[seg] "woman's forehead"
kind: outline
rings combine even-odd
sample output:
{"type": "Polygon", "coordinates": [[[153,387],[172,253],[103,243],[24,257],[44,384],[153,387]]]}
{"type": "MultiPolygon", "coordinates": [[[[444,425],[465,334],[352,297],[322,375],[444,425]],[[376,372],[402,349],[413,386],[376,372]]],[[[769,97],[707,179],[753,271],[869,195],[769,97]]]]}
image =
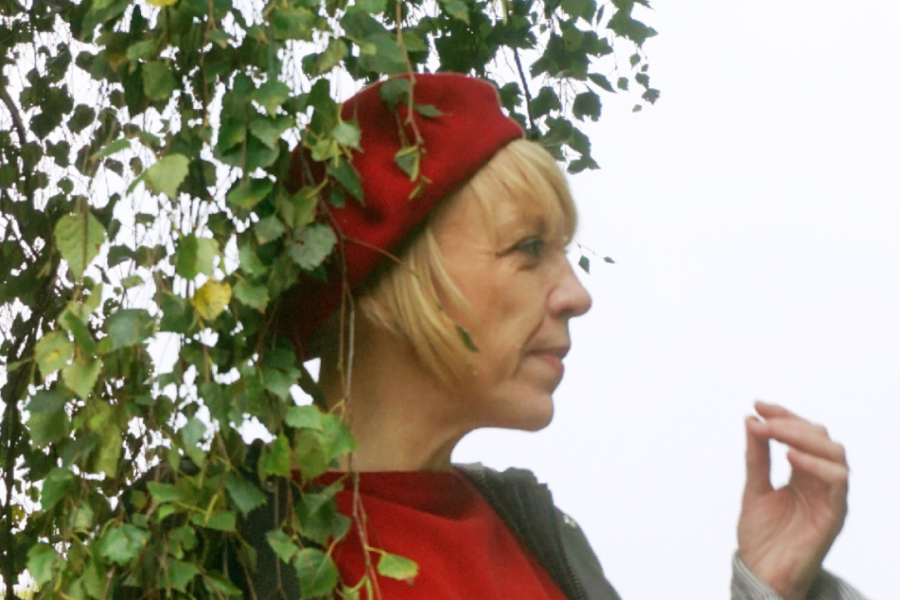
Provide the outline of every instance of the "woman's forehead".
{"type": "Polygon", "coordinates": [[[564,204],[558,196],[549,190],[543,190],[544,193],[505,194],[495,199],[492,203],[493,220],[490,215],[486,215],[499,236],[503,237],[507,234],[525,233],[529,235],[538,235],[553,238],[571,238],[572,219],[564,210],[564,204]]]}

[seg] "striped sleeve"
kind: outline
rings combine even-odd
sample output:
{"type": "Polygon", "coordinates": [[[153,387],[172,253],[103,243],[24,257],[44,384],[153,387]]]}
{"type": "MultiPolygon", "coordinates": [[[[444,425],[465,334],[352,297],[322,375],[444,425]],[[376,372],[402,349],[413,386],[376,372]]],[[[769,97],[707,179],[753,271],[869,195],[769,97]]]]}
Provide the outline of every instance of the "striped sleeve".
{"type": "MultiPolygon", "coordinates": [[[[731,588],[732,600],[784,600],[763,581],[749,570],[735,553],[733,560],[733,574],[731,588]]],[[[858,591],[839,578],[823,570],[817,578],[807,595],[806,600],[866,600],[858,591]]]]}

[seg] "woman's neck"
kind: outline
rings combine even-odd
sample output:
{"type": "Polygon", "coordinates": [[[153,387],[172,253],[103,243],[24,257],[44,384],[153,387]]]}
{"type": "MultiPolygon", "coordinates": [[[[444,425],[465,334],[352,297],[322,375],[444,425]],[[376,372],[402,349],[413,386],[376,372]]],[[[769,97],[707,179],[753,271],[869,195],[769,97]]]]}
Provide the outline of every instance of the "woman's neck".
{"type": "MultiPolygon", "coordinates": [[[[356,349],[350,384],[350,398],[347,404],[349,423],[358,444],[351,461],[344,459],[341,469],[361,471],[436,471],[451,469],[451,452],[463,436],[476,426],[466,422],[457,399],[447,387],[440,384],[422,365],[409,345],[385,331],[356,331],[356,349]]],[[[320,383],[325,393],[326,406],[332,407],[344,399],[345,383],[332,361],[323,360],[320,383]]]]}

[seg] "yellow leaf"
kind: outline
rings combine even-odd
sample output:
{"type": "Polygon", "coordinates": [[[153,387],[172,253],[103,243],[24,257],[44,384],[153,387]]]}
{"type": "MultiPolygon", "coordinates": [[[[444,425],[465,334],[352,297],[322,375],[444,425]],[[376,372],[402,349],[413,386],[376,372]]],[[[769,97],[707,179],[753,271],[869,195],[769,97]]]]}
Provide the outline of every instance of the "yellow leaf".
{"type": "Polygon", "coordinates": [[[176,4],[179,0],[147,0],[148,3],[154,6],[161,7],[167,7],[176,4]]]}
{"type": "Polygon", "coordinates": [[[206,320],[213,320],[223,311],[225,307],[230,301],[232,294],[231,284],[209,280],[204,285],[199,288],[192,298],[192,302],[199,315],[206,320]]]}

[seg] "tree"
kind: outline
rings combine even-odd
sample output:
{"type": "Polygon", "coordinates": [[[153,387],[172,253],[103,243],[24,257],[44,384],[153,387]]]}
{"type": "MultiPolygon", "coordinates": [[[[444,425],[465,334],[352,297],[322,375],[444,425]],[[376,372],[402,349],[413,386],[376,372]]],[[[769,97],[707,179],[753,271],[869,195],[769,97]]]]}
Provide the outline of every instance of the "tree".
{"type": "MultiPolygon", "coordinates": [[[[601,95],[640,86],[642,102],[656,102],[641,44],[656,32],[631,16],[636,0],[438,0],[82,0],[0,0],[0,351],[5,371],[0,449],[3,498],[0,519],[0,572],[12,599],[12,585],[26,568],[46,597],[114,598],[126,585],[139,587],[143,596],[226,597],[240,594],[210,557],[221,544],[233,544],[243,564],[253,563],[235,531],[236,521],[267,499],[254,476],[288,478],[294,465],[312,478],[354,445],[340,415],[296,404],[291,390],[316,394],[314,381],[271,327],[280,296],[303,272],[315,271],[337,242],[334,235],[311,235],[316,203],[350,201],[356,182],[350,154],[360,138],[357,125],[339,117],[338,90],[402,73],[449,69],[495,80],[505,109],[575,173],[596,166],[581,123],[600,117],[601,95]],[[337,193],[321,199],[316,188],[289,194],[281,184],[293,144],[308,146],[313,159],[326,162],[337,193]],[[263,424],[274,440],[263,449],[255,474],[245,471],[248,449],[238,430],[251,418],[263,424]],[[146,486],[134,484],[149,469],[153,476],[146,486]]],[[[307,488],[292,498],[293,515],[268,534],[269,545],[297,572],[306,597],[329,594],[338,582],[325,542],[348,527],[328,504],[336,490],[307,488]]],[[[376,568],[382,576],[410,577],[416,566],[381,552],[376,568]]],[[[398,79],[393,100],[411,104],[415,87],[398,79]]],[[[421,149],[414,143],[396,162],[411,173],[421,149]]],[[[372,592],[366,583],[359,590],[337,589],[346,599],[372,592]]]]}

